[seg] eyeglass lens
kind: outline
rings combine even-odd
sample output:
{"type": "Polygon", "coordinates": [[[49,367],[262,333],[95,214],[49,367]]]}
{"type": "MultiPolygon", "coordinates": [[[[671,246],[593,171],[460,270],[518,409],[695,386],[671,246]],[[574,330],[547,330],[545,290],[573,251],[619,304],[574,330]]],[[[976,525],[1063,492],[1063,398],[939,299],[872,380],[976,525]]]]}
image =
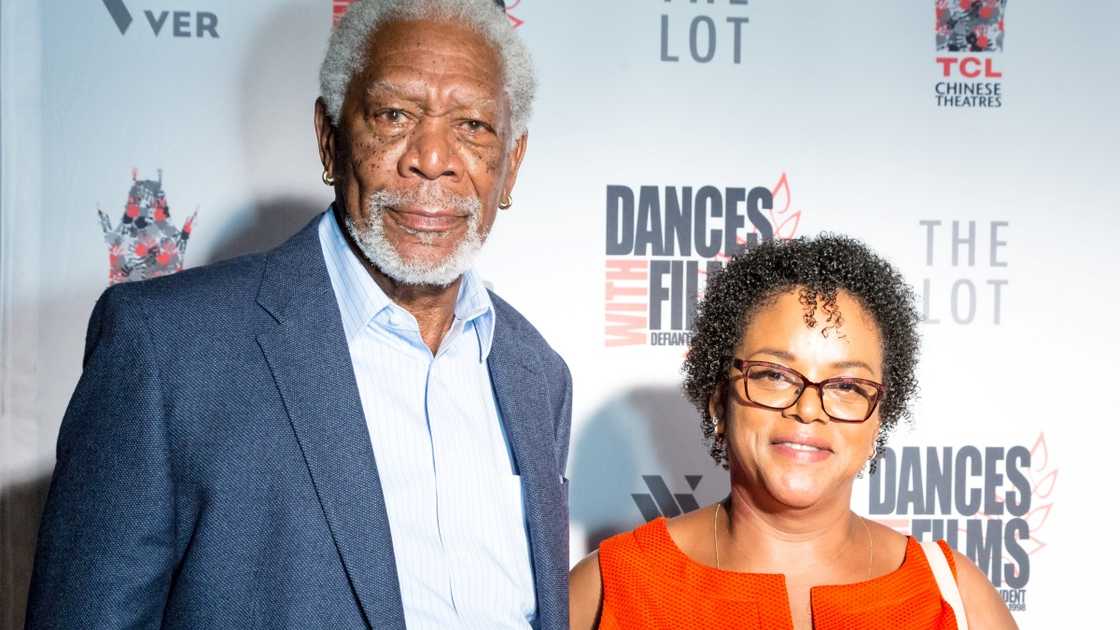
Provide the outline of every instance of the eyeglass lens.
{"type": "MultiPolygon", "coordinates": [[[[785,409],[796,403],[805,387],[805,383],[801,376],[794,372],[771,366],[752,365],[748,367],[744,380],[746,397],[753,402],[768,407],[779,409],[785,409]]],[[[844,381],[826,382],[821,388],[822,405],[826,414],[833,418],[841,420],[860,421],[866,419],[876,394],[875,388],[858,382],[844,381]]]]}

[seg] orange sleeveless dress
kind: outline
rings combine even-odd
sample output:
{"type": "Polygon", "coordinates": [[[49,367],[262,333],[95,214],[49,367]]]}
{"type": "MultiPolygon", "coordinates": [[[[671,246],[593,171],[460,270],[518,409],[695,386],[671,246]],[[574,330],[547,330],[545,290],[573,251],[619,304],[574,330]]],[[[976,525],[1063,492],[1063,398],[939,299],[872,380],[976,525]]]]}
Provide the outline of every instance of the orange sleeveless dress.
{"type": "MultiPolygon", "coordinates": [[[[616,630],[793,629],[784,576],[777,574],[757,574],[723,571],[694,562],[681,551],[670,537],[665,518],[659,518],[632,531],[605,540],[598,551],[603,590],[600,630],[616,630]]],[[[908,539],[904,563],[892,573],[863,582],[848,585],[815,587],[811,589],[812,620],[815,630],[956,630],[957,626],[952,610],[942,597],[920,544],[912,537],[908,539]]],[[[956,578],[954,556],[945,541],[938,542],[956,578]]]]}

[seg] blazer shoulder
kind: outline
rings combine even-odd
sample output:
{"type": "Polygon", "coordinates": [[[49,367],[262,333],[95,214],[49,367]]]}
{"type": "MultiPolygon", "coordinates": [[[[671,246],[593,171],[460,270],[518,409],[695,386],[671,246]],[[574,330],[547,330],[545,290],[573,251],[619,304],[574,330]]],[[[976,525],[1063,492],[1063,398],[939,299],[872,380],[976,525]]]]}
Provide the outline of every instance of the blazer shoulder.
{"type": "Polygon", "coordinates": [[[184,270],[175,274],[116,286],[124,298],[173,307],[178,303],[184,303],[196,308],[202,304],[229,300],[231,296],[248,292],[252,298],[258,290],[267,254],[252,254],[184,270]]]}
{"type": "Polygon", "coordinates": [[[256,296],[260,288],[265,256],[259,254],[245,256],[182,271],[168,276],[114,285],[103,293],[91,315],[90,335],[96,336],[99,330],[122,318],[140,317],[152,332],[177,331],[182,334],[159,335],[164,342],[173,342],[181,337],[185,341],[213,336],[218,338],[243,328],[257,318],[256,296]]]}

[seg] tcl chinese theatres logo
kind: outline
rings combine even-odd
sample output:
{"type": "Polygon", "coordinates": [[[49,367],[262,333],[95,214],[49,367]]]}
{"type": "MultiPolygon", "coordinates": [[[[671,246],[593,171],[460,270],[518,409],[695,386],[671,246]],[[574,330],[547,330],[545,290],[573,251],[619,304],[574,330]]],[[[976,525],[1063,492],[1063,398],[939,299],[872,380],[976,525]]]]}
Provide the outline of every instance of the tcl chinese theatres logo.
{"type": "MultiPolygon", "coordinates": [[[[332,7],[333,23],[335,27],[346,13],[350,6],[359,0],[332,0],[332,7]]],[[[520,5],[522,0],[507,0],[503,2],[500,0],[496,0],[495,4],[504,8],[514,28],[520,27],[525,22],[513,15],[513,10],[520,5]]]]}

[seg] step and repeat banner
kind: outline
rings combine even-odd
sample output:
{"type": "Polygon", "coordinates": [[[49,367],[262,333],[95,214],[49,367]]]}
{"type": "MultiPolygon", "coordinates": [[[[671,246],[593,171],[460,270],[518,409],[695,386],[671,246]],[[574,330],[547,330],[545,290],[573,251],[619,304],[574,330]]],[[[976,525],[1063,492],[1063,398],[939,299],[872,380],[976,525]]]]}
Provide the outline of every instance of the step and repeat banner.
{"type": "MultiPolygon", "coordinates": [[[[912,0],[880,3],[772,0],[511,0],[507,13],[534,53],[541,85],[514,207],[500,215],[479,267],[488,282],[532,320],[570,364],[576,389],[570,460],[573,563],[605,537],[661,515],[676,515],[725,496],[728,476],[708,459],[697,413],[681,398],[679,370],[698,296],[729,254],[760,242],[832,231],[858,236],[898,265],[915,287],[923,320],[921,392],[912,424],[898,428],[879,473],[858,481],[853,508],[904,533],[948,540],[987,573],[1024,629],[1093,621],[1105,610],[1116,553],[1110,528],[1117,514],[1112,492],[1120,430],[1114,395],[1118,355],[1118,165],[1117,4],[1002,0],[912,0]]],[[[347,10],[344,0],[5,0],[2,6],[2,213],[0,219],[3,423],[0,427],[1,624],[21,620],[38,515],[49,479],[59,423],[80,371],[86,321],[97,296],[110,284],[163,274],[273,247],[328,206],[312,126],[318,69],[333,22],[347,10]]]]}

